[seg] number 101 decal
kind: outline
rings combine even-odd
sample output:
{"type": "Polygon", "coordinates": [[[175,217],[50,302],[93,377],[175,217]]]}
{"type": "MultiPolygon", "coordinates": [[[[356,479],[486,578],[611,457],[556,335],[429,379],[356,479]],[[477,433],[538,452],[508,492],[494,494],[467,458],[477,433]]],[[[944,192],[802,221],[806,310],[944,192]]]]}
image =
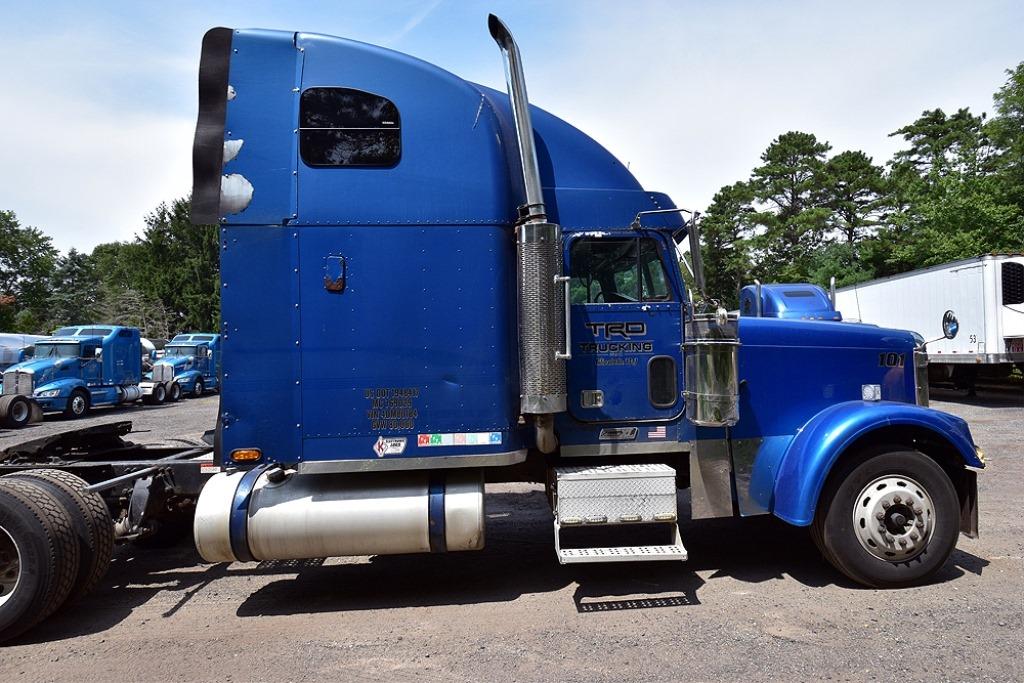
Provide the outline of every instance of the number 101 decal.
{"type": "Polygon", "coordinates": [[[879,353],[879,363],[880,367],[904,367],[905,363],[905,353],[888,352],[888,353],[879,353]]]}

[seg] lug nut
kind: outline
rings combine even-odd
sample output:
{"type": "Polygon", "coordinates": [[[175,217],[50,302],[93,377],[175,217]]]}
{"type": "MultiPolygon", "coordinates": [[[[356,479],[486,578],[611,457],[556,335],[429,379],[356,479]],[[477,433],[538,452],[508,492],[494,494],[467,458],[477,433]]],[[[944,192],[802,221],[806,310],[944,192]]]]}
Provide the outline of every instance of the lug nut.
{"type": "Polygon", "coordinates": [[[916,522],[915,526],[920,529],[923,529],[923,522],[919,520],[919,521],[916,522]]]}
{"type": "Polygon", "coordinates": [[[921,515],[923,513],[923,509],[920,507],[915,507],[914,509],[914,513],[917,515],[921,515]]]}
{"type": "Polygon", "coordinates": [[[917,533],[912,532],[910,535],[911,540],[915,541],[919,540],[919,537],[917,533]]]}
{"type": "Polygon", "coordinates": [[[882,519],[883,521],[885,516],[883,512],[879,512],[876,514],[876,518],[881,521],[882,519]]]}
{"type": "Polygon", "coordinates": [[[907,544],[907,540],[902,538],[900,538],[898,542],[901,547],[905,547],[907,544]]]}
{"type": "Polygon", "coordinates": [[[893,499],[896,504],[900,504],[902,501],[901,497],[898,495],[893,499]]]}
{"type": "Polygon", "coordinates": [[[883,501],[882,506],[884,509],[888,509],[891,505],[892,504],[888,501],[883,501]]]}

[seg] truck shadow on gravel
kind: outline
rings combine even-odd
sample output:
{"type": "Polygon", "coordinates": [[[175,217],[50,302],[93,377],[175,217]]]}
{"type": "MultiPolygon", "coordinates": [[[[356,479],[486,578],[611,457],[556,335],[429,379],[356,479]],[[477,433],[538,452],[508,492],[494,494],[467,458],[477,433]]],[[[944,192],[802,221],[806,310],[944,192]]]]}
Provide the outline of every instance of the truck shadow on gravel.
{"type": "MultiPolygon", "coordinates": [[[[682,539],[689,552],[689,562],[671,562],[559,565],[553,549],[551,515],[542,491],[526,493],[493,493],[488,495],[487,548],[477,552],[426,555],[376,556],[367,561],[335,563],[313,560],[204,565],[189,541],[163,550],[148,550],[129,545],[119,548],[107,579],[96,592],[41,624],[17,641],[22,644],[62,640],[112,629],[161,593],[172,593],[176,599],[160,612],[140,610],[141,620],[175,618],[200,593],[213,590],[219,602],[238,599],[237,617],[307,614],[412,607],[510,602],[526,594],[559,592],[576,584],[571,600],[560,596],[567,611],[583,614],[640,609],[684,608],[701,605],[700,592],[705,583],[727,578],[749,585],[791,579],[805,586],[865,590],[843,578],[819,556],[806,530],[794,528],[772,518],[702,520],[682,525],[682,539]],[[254,590],[237,586],[240,577],[259,586],[254,590]]],[[[989,561],[958,549],[932,583],[945,583],[969,573],[980,575],[989,561]]]]}

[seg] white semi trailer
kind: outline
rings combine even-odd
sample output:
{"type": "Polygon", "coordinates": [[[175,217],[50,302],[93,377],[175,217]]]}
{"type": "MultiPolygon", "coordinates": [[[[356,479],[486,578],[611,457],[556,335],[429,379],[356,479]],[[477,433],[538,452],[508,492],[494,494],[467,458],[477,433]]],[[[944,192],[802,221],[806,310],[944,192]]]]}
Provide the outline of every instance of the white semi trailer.
{"type": "Polygon", "coordinates": [[[972,389],[977,377],[1006,377],[1015,365],[1024,368],[1024,254],[991,254],[930,267],[837,289],[834,303],[846,321],[856,321],[915,331],[926,340],[931,380],[952,382],[962,388],[972,389]],[[959,323],[959,333],[952,339],[943,338],[942,322],[946,311],[954,311],[959,323]]]}

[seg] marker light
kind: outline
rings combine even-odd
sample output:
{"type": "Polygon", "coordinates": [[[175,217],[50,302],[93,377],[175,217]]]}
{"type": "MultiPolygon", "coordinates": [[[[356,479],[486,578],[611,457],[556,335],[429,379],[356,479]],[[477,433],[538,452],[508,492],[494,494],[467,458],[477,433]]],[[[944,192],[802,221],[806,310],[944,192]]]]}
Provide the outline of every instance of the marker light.
{"type": "Polygon", "coordinates": [[[242,449],[236,449],[231,452],[231,459],[236,462],[250,462],[258,460],[262,457],[261,449],[256,448],[246,448],[242,449]]]}

